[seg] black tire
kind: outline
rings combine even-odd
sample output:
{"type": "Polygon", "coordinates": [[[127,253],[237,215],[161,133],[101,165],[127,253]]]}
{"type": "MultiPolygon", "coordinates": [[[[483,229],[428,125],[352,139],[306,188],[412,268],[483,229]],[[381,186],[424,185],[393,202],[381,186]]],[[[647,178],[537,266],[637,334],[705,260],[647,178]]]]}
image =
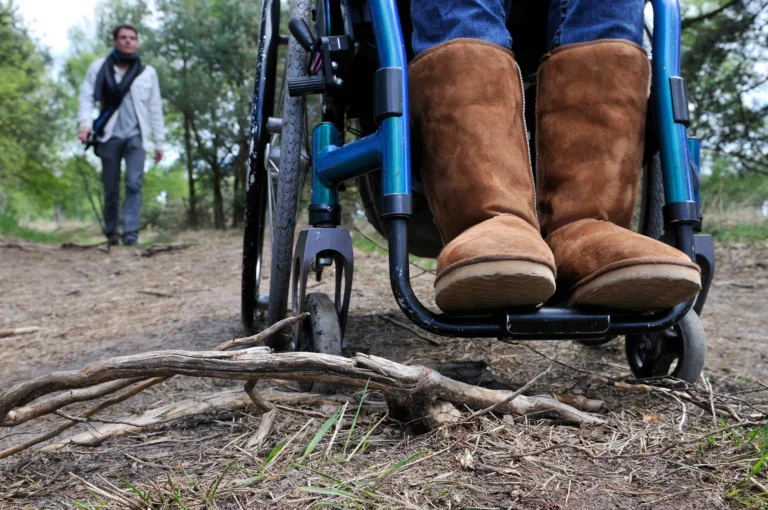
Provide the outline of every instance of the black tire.
{"type": "MultiPolygon", "coordinates": [[[[275,209],[271,241],[271,266],[267,320],[269,325],[275,324],[286,317],[289,292],[295,229],[303,179],[301,162],[305,127],[305,100],[303,96],[291,97],[285,92],[284,97],[280,143],[279,175],[275,200],[275,209]]],[[[294,38],[290,35],[286,62],[285,77],[286,81],[306,75],[307,53],[294,38]]],[[[292,0],[291,17],[303,17],[307,22],[311,21],[311,0],[292,0]]],[[[279,350],[287,348],[284,335],[274,335],[271,347],[279,350]]]]}
{"type": "Polygon", "coordinates": [[[279,31],[280,2],[276,0],[265,0],[262,5],[261,34],[255,71],[251,127],[252,138],[246,189],[242,261],[241,292],[241,319],[244,329],[249,333],[254,331],[256,306],[258,302],[263,255],[267,200],[267,177],[264,166],[269,135],[266,128],[268,118],[273,114],[274,105],[275,78],[277,66],[277,50],[279,43],[279,31]]]}
{"type": "Polygon", "coordinates": [[[664,233],[663,207],[665,203],[664,190],[661,167],[660,157],[657,152],[645,167],[643,172],[642,187],[641,195],[639,199],[637,231],[648,237],[655,239],[659,239],[664,233]]]}
{"type": "Polygon", "coordinates": [[[266,188],[266,174],[262,171],[253,176],[256,180],[250,197],[249,190],[246,190],[246,212],[244,222],[244,239],[241,290],[241,320],[244,328],[249,334],[254,332],[255,326],[255,313],[257,309],[261,276],[263,267],[264,239],[266,227],[266,207],[267,203],[266,188]],[[255,202],[249,206],[247,202],[251,201],[255,202]]]}
{"type": "MultiPolygon", "coordinates": [[[[324,293],[311,293],[306,296],[304,310],[310,314],[302,325],[300,336],[296,341],[297,350],[342,356],[343,352],[341,327],[336,308],[332,299],[324,293]]],[[[321,383],[305,382],[299,382],[300,386],[303,391],[325,394],[333,394],[336,390],[335,386],[321,383]]]]}
{"type": "Polygon", "coordinates": [[[634,376],[641,379],[672,376],[693,384],[699,377],[704,367],[706,355],[706,336],[700,320],[697,314],[692,310],[677,325],[664,331],[647,335],[627,335],[626,340],[626,353],[628,362],[634,376]]]}

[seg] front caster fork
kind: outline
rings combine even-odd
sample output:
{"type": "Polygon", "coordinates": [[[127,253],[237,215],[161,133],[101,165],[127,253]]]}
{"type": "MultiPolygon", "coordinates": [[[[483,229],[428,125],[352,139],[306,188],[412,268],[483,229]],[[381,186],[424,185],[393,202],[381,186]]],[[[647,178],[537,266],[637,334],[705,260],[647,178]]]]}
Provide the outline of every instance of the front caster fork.
{"type": "MultiPolygon", "coordinates": [[[[300,314],[304,312],[308,278],[313,274],[317,274],[326,266],[335,265],[335,286],[334,305],[339,318],[342,338],[345,331],[352,287],[354,264],[351,235],[347,229],[337,228],[307,228],[300,232],[297,241],[294,258],[292,274],[292,310],[294,314],[300,314]]],[[[291,350],[303,350],[295,343],[300,337],[303,321],[294,324],[293,339],[291,350]]]]}

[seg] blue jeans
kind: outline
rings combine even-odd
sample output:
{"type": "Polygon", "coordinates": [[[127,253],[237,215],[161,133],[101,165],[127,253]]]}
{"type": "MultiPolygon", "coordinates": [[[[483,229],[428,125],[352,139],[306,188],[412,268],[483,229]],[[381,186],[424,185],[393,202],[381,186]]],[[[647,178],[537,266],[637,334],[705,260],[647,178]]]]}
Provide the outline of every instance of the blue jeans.
{"type": "Polygon", "coordinates": [[[122,239],[124,243],[132,243],[138,240],[145,156],[145,152],[142,143],[141,135],[125,139],[113,137],[97,146],[97,154],[102,162],[102,176],[104,188],[104,210],[105,234],[108,239],[118,232],[119,223],[121,161],[125,158],[125,199],[123,211],[123,230],[122,239]]]}
{"type": "MultiPolygon", "coordinates": [[[[447,41],[458,38],[475,38],[498,44],[506,48],[512,48],[512,37],[507,28],[507,19],[514,1],[526,1],[520,0],[411,0],[411,11],[413,27],[412,42],[414,55],[447,41]]],[[[642,46],[644,0],[550,0],[546,26],[548,51],[562,45],[606,39],[625,39],[642,46]]]]}

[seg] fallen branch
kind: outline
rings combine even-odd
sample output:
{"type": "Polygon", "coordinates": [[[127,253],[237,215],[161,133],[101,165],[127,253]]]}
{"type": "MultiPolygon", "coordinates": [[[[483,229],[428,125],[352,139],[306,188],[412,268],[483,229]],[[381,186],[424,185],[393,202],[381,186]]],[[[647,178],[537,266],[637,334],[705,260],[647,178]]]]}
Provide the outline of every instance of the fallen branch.
{"type": "Polygon", "coordinates": [[[29,326],[31,327],[8,328],[4,329],[0,329],[0,338],[15,336],[20,335],[30,334],[38,332],[40,328],[36,326],[29,326]]]}
{"type": "Polygon", "coordinates": [[[277,415],[277,409],[273,409],[263,414],[262,414],[258,429],[254,435],[250,438],[246,444],[246,448],[250,449],[253,448],[259,448],[269,435],[271,433],[274,422],[277,415]]]}
{"type": "MultiPolygon", "coordinates": [[[[140,384],[108,399],[85,411],[80,417],[87,418],[111,406],[122,402],[143,391],[168,379],[167,376],[145,380],[138,378],[120,380],[93,387],[71,391],[31,406],[8,412],[0,422],[0,426],[14,426],[37,417],[52,413],[72,403],[95,399],[120,390],[139,382],[140,384]]],[[[230,340],[219,345],[213,350],[224,350],[236,347],[252,345],[261,341],[283,328],[307,317],[307,313],[284,319],[255,335],[244,338],[230,340]]],[[[46,433],[4,450],[0,451],[0,459],[2,459],[53,438],[76,425],[75,421],[69,420],[58,427],[46,433]]]]}
{"type": "Polygon", "coordinates": [[[552,396],[561,402],[572,406],[583,411],[594,412],[599,412],[603,407],[605,403],[601,400],[588,398],[584,395],[565,394],[559,393],[553,393],[552,396]]]}
{"type": "MultiPolygon", "coordinates": [[[[241,380],[276,379],[319,382],[331,385],[362,388],[367,385],[369,390],[380,390],[387,398],[391,416],[407,421],[420,420],[427,416],[429,406],[440,400],[474,409],[484,409],[504,401],[512,392],[481,388],[447,378],[428,368],[404,365],[374,356],[359,354],[352,358],[305,352],[271,353],[262,348],[253,348],[233,352],[168,350],[112,358],[91,365],[79,371],[64,371],[52,373],[12,387],[0,397],[0,420],[8,422],[10,410],[53,392],[86,388],[110,381],[135,377],[169,377],[175,375],[241,380]]],[[[564,404],[549,396],[519,396],[498,406],[498,411],[507,414],[549,413],[571,423],[593,425],[605,423],[602,419],[564,404]]]]}
{"type": "Polygon", "coordinates": [[[83,245],[71,242],[62,243],[60,246],[60,249],[74,249],[81,250],[96,249],[100,249],[105,246],[107,247],[107,252],[109,246],[107,241],[103,241],[95,244],[83,245]]]}
{"type": "MultiPolygon", "coordinates": [[[[196,397],[153,408],[143,413],[136,413],[113,420],[109,420],[81,418],[65,415],[67,419],[84,423],[96,423],[101,425],[92,427],[88,430],[59,442],[47,445],[40,450],[45,451],[55,451],[68,444],[91,445],[101,443],[106,439],[163,425],[185,418],[206,413],[240,410],[246,408],[253,401],[239,389],[233,389],[196,397]]],[[[308,393],[270,392],[263,395],[263,402],[267,405],[273,407],[279,402],[285,404],[315,406],[328,405],[348,405],[354,399],[344,396],[327,396],[308,393]]],[[[255,446],[268,436],[278,411],[274,408],[262,415],[260,425],[256,433],[247,444],[249,448],[255,446]]],[[[377,403],[366,401],[363,406],[376,407],[377,403]]]]}
{"type": "Polygon", "coordinates": [[[141,430],[148,427],[167,423],[192,416],[219,411],[243,409],[250,403],[249,397],[240,390],[229,390],[208,395],[198,396],[151,409],[143,413],[133,414],[96,427],[92,427],[81,433],[68,438],[63,441],[45,446],[42,451],[57,451],[68,444],[85,445],[91,445],[100,443],[106,439],[141,430]]]}
{"type": "Polygon", "coordinates": [[[157,254],[167,252],[183,250],[195,245],[192,243],[174,243],[176,244],[164,245],[153,245],[146,248],[142,249],[137,252],[140,256],[145,257],[151,257],[157,254]]]}
{"type": "Polygon", "coordinates": [[[140,293],[153,296],[170,298],[174,297],[176,297],[171,294],[166,293],[149,289],[142,289],[144,290],[139,290],[136,292],[140,293]]]}
{"type": "Polygon", "coordinates": [[[22,251],[28,251],[28,248],[21,244],[16,242],[9,242],[5,243],[0,243],[0,248],[12,249],[16,249],[22,251]]]}
{"type": "MultiPolygon", "coordinates": [[[[35,445],[53,438],[78,424],[76,421],[68,420],[57,428],[0,452],[0,460],[14,454],[25,450],[35,445]]],[[[138,393],[148,388],[165,380],[165,378],[158,378],[156,379],[151,379],[131,389],[104,401],[83,413],[80,417],[85,418],[89,417],[113,405],[117,404],[126,400],[138,393]]]]}
{"type": "MultiPolygon", "coordinates": [[[[16,409],[8,413],[0,422],[0,426],[7,427],[15,426],[44,415],[50,414],[70,404],[92,400],[118,391],[132,385],[143,381],[151,384],[133,389],[130,391],[139,390],[128,397],[166,380],[168,378],[148,379],[140,377],[135,377],[94,386],[85,389],[73,390],[61,394],[36,404],[16,409]]],[[[309,314],[304,314],[284,319],[263,331],[248,337],[228,341],[214,347],[213,351],[223,351],[237,347],[246,347],[260,342],[283,328],[302,320],[309,314]]]]}

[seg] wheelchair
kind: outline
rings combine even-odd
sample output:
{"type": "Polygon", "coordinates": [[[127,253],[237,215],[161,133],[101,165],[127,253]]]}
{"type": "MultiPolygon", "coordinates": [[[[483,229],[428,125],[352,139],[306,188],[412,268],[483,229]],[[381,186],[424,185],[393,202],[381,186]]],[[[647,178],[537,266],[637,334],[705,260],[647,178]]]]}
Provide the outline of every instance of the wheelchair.
{"type": "MultiPolygon", "coordinates": [[[[715,270],[712,237],[702,234],[699,195],[700,142],[686,133],[690,120],[685,82],[680,76],[680,13],[678,0],[651,0],[646,23],[646,44],[653,71],[642,182],[634,224],[639,233],[662,240],[684,252],[702,268],[702,289],[696,298],[666,310],[644,313],[562,307],[556,298],[540,307],[480,311],[472,315],[436,313],[423,305],[412,291],[409,274],[409,255],[436,257],[442,246],[419,175],[411,166],[407,69],[411,55],[408,0],[292,0],[288,36],[280,34],[280,0],[264,0],[252,108],[251,139],[244,226],[241,303],[241,319],[246,330],[253,330],[258,312],[265,311],[270,325],[286,317],[290,293],[292,313],[310,312],[307,319],[294,325],[290,335],[272,338],[270,346],[279,350],[309,351],[341,355],[352,287],[354,261],[350,231],[340,227],[339,195],[346,181],[356,179],[368,222],[387,239],[391,288],[398,306],[415,325],[434,334],[452,337],[493,337],[505,341],[540,340],[574,340],[594,346],[624,335],[628,365],[636,378],[674,377],[693,383],[703,370],[706,348],[700,317],[715,270]],[[308,278],[335,266],[335,296],[307,292],[308,278]],[[311,181],[310,225],[294,237],[304,182],[311,181]],[[259,294],[267,226],[271,247],[271,272],[268,295],[259,294]],[[319,95],[322,121],[309,132],[306,96],[319,95]],[[276,86],[279,68],[284,70],[279,90],[276,86]],[[356,137],[345,144],[346,134],[356,137]]],[[[525,31],[529,19],[546,15],[544,2],[517,2],[509,30],[531,51],[514,50],[526,80],[526,114],[532,121],[537,60],[546,49],[542,31],[525,31]]]]}

